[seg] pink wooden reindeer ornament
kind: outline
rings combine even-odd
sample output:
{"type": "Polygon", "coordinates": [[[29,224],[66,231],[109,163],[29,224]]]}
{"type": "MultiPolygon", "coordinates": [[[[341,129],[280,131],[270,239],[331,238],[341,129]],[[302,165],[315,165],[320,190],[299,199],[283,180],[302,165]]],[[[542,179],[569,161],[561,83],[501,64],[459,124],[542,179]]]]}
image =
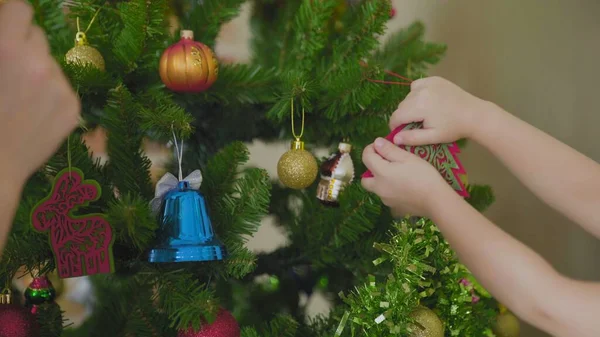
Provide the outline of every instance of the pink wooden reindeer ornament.
{"type": "MultiPolygon", "coordinates": [[[[456,142],[446,144],[435,144],[423,146],[413,146],[399,145],[399,147],[414,154],[419,156],[433,165],[460,196],[468,198],[469,194],[465,183],[466,179],[466,172],[458,157],[458,153],[460,153],[460,149],[456,142]]],[[[419,129],[423,127],[422,123],[410,123],[399,126],[394,130],[385,138],[391,142],[393,142],[395,135],[404,130],[419,129]]],[[[373,177],[373,173],[368,169],[362,176],[362,178],[369,178],[373,177]]]]}
{"type": "Polygon", "coordinates": [[[50,231],[50,241],[56,260],[58,273],[61,278],[79,277],[79,276],[113,272],[114,266],[112,253],[113,237],[112,229],[102,214],[92,214],[77,216],[73,214],[78,208],[88,206],[90,202],[98,200],[101,195],[101,188],[95,180],[84,180],[84,176],[81,170],[75,168],[65,169],[57,174],[51,194],[36,205],[32,212],[31,218],[34,229],[40,232],[50,231]]]}

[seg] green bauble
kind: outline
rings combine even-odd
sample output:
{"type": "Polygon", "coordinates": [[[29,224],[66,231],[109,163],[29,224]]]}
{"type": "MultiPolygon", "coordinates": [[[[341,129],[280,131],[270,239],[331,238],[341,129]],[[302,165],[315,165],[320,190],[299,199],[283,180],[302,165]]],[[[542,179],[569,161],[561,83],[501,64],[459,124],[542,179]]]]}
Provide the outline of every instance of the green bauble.
{"type": "Polygon", "coordinates": [[[415,320],[415,324],[411,325],[411,330],[410,337],[444,337],[444,326],[442,322],[439,318],[433,311],[428,308],[424,307],[420,307],[409,316],[415,320]]]}
{"type": "Polygon", "coordinates": [[[507,311],[498,315],[493,330],[497,337],[518,337],[520,334],[520,323],[517,317],[509,312],[507,311]]]}
{"type": "Polygon", "coordinates": [[[56,297],[56,292],[50,280],[45,276],[41,276],[33,279],[31,283],[25,291],[26,307],[30,308],[34,306],[39,305],[46,303],[53,303],[56,297]]]}

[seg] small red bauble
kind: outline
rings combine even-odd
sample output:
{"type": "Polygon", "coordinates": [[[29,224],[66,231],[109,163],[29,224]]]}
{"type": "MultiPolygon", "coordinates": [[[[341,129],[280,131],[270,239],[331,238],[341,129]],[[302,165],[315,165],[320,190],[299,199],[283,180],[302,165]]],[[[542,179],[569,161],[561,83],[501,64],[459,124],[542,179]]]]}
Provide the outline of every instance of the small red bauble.
{"type": "Polygon", "coordinates": [[[34,315],[29,312],[26,308],[13,304],[0,304],[0,337],[36,337],[40,336],[40,332],[38,323],[34,315]]]}
{"type": "Polygon", "coordinates": [[[396,15],[396,9],[397,8],[393,7],[392,6],[390,14],[390,18],[394,18],[396,15]]]}
{"type": "Polygon", "coordinates": [[[220,309],[216,319],[212,324],[203,326],[200,331],[196,331],[192,328],[188,328],[187,330],[180,330],[177,336],[180,337],[240,337],[241,332],[238,323],[231,313],[224,309],[220,309]]]}
{"type": "Polygon", "coordinates": [[[177,92],[200,92],[208,89],[217,80],[219,69],[219,65],[211,49],[207,46],[194,40],[194,36],[193,31],[187,30],[181,31],[181,40],[164,51],[160,60],[159,71],[161,79],[166,86],[170,89],[177,92]]]}

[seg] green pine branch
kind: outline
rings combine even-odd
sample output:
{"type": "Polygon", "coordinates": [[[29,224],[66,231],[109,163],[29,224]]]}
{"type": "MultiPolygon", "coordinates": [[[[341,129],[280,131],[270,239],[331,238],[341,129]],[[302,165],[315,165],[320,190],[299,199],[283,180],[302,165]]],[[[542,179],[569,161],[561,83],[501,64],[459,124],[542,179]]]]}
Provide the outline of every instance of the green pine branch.
{"type": "Polygon", "coordinates": [[[391,4],[389,0],[374,0],[372,1],[362,1],[344,23],[347,30],[334,42],[333,51],[333,62],[324,74],[326,79],[335,72],[346,69],[348,65],[356,64],[371,53],[379,44],[378,37],[385,32],[386,25],[390,18],[391,4]]]}
{"type": "Polygon", "coordinates": [[[227,244],[246,241],[248,236],[254,234],[260,225],[262,219],[267,213],[270,197],[270,183],[266,170],[260,169],[250,169],[245,171],[242,177],[236,180],[234,185],[234,189],[231,194],[224,195],[219,202],[220,215],[216,227],[223,241],[227,244]]]}
{"type": "Polygon", "coordinates": [[[167,46],[165,41],[169,35],[168,31],[170,22],[167,15],[169,8],[167,0],[161,0],[157,1],[145,1],[147,15],[147,19],[143,28],[145,32],[145,38],[140,57],[136,62],[137,69],[136,74],[142,75],[131,80],[131,83],[139,84],[151,86],[159,81],[159,77],[156,66],[162,53],[167,46]]]}
{"type": "Polygon", "coordinates": [[[158,225],[155,218],[152,214],[147,200],[143,199],[138,195],[124,194],[119,200],[115,200],[108,205],[107,216],[109,222],[114,230],[114,235],[116,238],[116,242],[128,247],[133,247],[141,253],[147,250],[153,242],[158,225]]]}
{"type": "Polygon", "coordinates": [[[38,306],[38,309],[36,313],[36,319],[40,327],[40,337],[61,337],[65,324],[67,320],[63,318],[63,312],[58,304],[53,302],[48,303],[44,303],[38,306]]]}
{"type": "Polygon", "coordinates": [[[156,313],[156,312],[153,308],[153,304],[150,298],[141,299],[140,303],[130,312],[126,314],[128,319],[124,327],[123,335],[127,336],[163,337],[165,328],[168,324],[168,321],[161,315],[156,313]]]}
{"type": "Polygon", "coordinates": [[[224,260],[227,275],[234,278],[238,279],[242,278],[253,271],[256,267],[256,263],[257,259],[254,253],[253,253],[241,244],[229,244],[227,247],[228,253],[228,257],[224,260]]]}
{"type": "Polygon", "coordinates": [[[34,230],[31,224],[31,214],[34,207],[51,192],[51,182],[49,177],[42,171],[37,171],[28,181],[24,187],[23,194],[14,219],[12,228],[0,260],[0,281],[7,285],[22,267],[29,271],[38,270],[42,272],[53,270],[55,267],[54,257],[49,240],[48,233],[39,233],[34,230]]]}
{"type": "Polygon", "coordinates": [[[73,87],[82,97],[84,107],[89,96],[93,99],[94,96],[100,95],[101,100],[105,101],[106,97],[106,92],[111,88],[116,86],[117,81],[108,73],[100,70],[91,65],[87,64],[83,65],[79,64],[68,64],[63,56],[60,61],[64,72],[70,80],[73,87]]]}
{"type": "Polygon", "coordinates": [[[216,197],[210,199],[209,203],[220,197],[230,194],[234,191],[234,182],[238,172],[238,167],[248,161],[249,157],[249,151],[243,143],[239,142],[233,142],[222,149],[210,159],[206,167],[203,171],[204,180],[201,189],[204,194],[216,197]]]}
{"type": "Polygon", "coordinates": [[[184,29],[194,30],[195,40],[203,43],[209,46],[214,47],[216,39],[222,25],[235,17],[239,14],[241,5],[246,1],[243,0],[203,0],[202,3],[191,10],[188,17],[183,19],[183,25],[184,29]]]}
{"type": "Polygon", "coordinates": [[[7,243],[2,255],[0,273],[0,280],[5,284],[9,284],[20,268],[24,267],[25,269],[30,271],[42,269],[48,271],[54,269],[55,264],[54,259],[54,255],[52,251],[47,233],[40,233],[34,232],[33,227],[22,231],[13,230],[8,238],[7,243]]]}
{"type": "Polygon", "coordinates": [[[143,135],[139,127],[141,106],[133,97],[126,87],[121,85],[110,91],[109,96],[105,110],[104,123],[108,133],[107,147],[109,159],[107,166],[107,173],[122,196],[129,193],[141,196],[149,200],[153,197],[154,193],[151,183],[149,170],[151,165],[150,160],[142,153],[141,144],[143,135]]]}
{"type": "Polygon", "coordinates": [[[386,70],[391,70],[409,78],[415,79],[431,65],[438,63],[446,51],[447,47],[442,44],[424,42],[425,26],[420,22],[415,22],[410,26],[396,33],[392,34],[384,44],[384,46],[373,55],[373,59],[383,66],[386,70]]]}
{"type": "Polygon", "coordinates": [[[300,1],[287,1],[283,2],[254,0],[250,22],[250,26],[252,33],[251,47],[252,53],[252,64],[257,64],[268,68],[285,69],[283,68],[292,69],[285,66],[289,60],[294,40],[294,18],[300,5],[300,1]]]}
{"type": "Polygon", "coordinates": [[[113,274],[97,275],[91,277],[95,292],[94,314],[86,320],[82,326],[72,329],[68,329],[62,334],[66,337],[80,337],[87,336],[91,337],[112,336],[152,336],[158,332],[158,336],[174,336],[174,330],[170,328],[167,316],[156,308],[153,295],[154,294],[153,279],[145,274],[134,276],[129,276],[113,274]]]}
{"type": "Polygon", "coordinates": [[[165,311],[171,323],[170,327],[177,329],[186,329],[190,327],[198,331],[206,323],[211,324],[216,318],[217,312],[219,308],[219,304],[215,298],[213,292],[207,288],[206,284],[200,283],[193,275],[180,271],[182,272],[161,273],[158,278],[158,286],[157,297],[160,308],[165,311]]]}
{"type": "Polygon", "coordinates": [[[182,140],[188,138],[194,131],[192,124],[194,120],[193,116],[180,106],[173,101],[171,94],[161,89],[152,89],[139,95],[139,101],[145,106],[140,111],[140,124],[141,128],[145,133],[154,138],[165,141],[172,140],[174,131],[182,140]]]}
{"type": "Polygon", "coordinates": [[[328,39],[328,31],[324,29],[331,17],[338,2],[337,0],[327,0],[323,1],[302,1],[301,5],[296,13],[293,31],[295,36],[286,67],[293,69],[300,69],[309,72],[315,68],[319,58],[320,54],[326,46],[328,39]]]}
{"type": "Polygon", "coordinates": [[[266,116],[272,120],[281,123],[286,121],[290,122],[290,118],[292,99],[294,105],[296,118],[300,121],[302,108],[304,108],[306,114],[306,118],[309,119],[311,114],[316,114],[313,110],[313,101],[318,95],[318,82],[302,71],[290,70],[285,73],[282,73],[280,77],[281,81],[279,90],[280,94],[276,101],[272,106],[270,110],[266,112],[266,116]]]}
{"type": "Polygon", "coordinates": [[[112,51],[116,58],[119,62],[125,75],[126,74],[136,69],[136,61],[141,56],[145,43],[146,33],[146,29],[148,25],[148,1],[144,0],[135,0],[131,1],[118,3],[117,8],[123,27],[115,39],[112,51]]]}
{"type": "Polygon", "coordinates": [[[279,315],[270,321],[271,322],[261,324],[258,328],[245,327],[242,331],[241,334],[242,337],[294,337],[299,327],[299,325],[291,316],[287,315],[279,315]]]}
{"type": "Polygon", "coordinates": [[[198,104],[203,103],[221,104],[226,106],[235,105],[266,104],[273,102],[275,98],[274,94],[277,90],[278,85],[278,81],[275,70],[258,65],[236,64],[224,64],[220,66],[218,79],[210,89],[199,95],[195,95],[191,97],[185,97],[189,101],[194,101],[198,104]]]}
{"type": "Polygon", "coordinates": [[[63,4],[54,0],[29,0],[34,9],[34,20],[47,34],[48,41],[53,55],[64,55],[68,50],[74,46],[74,35],[69,28],[67,24],[66,17],[63,10],[63,4]]]}
{"type": "Polygon", "coordinates": [[[375,222],[381,211],[381,205],[368,193],[358,184],[352,184],[346,188],[340,198],[340,203],[341,207],[339,220],[333,223],[333,236],[331,242],[331,246],[338,247],[354,242],[362,238],[364,234],[372,230],[375,222]]]}
{"type": "Polygon", "coordinates": [[[378,79],[382,77],[382,73],[375,68],[370,68],[366,70],[358,63],[358,59],[355,63],[350,63],[345,66],[343,70],[339,70],[324,82],[325,96],[320,100],[320,108],[324,110],[325,115],[334,123],[345,115],[356,116],[364,112],[387,88],[383,85],[369,81],[369,79],[378,79]]]}

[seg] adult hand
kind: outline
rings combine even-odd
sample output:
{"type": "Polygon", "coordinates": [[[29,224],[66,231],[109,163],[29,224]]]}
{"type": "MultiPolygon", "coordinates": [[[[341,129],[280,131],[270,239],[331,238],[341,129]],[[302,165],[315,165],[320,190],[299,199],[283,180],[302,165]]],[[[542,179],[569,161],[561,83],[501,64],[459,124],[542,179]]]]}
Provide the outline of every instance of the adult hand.
{"type": "Polygon", "coordinates": [[[43,30],[32,23],[33,13],[31,6],[22,1],[9,1],[0,4],[0,75],[0,139],[0,157],[2,161],[1,173],[13,181],[23,182],[48,159],[78,123],[80,111],[80,103],[70,84],[55,61],[50,54],[47,38],[43,30]]]}

